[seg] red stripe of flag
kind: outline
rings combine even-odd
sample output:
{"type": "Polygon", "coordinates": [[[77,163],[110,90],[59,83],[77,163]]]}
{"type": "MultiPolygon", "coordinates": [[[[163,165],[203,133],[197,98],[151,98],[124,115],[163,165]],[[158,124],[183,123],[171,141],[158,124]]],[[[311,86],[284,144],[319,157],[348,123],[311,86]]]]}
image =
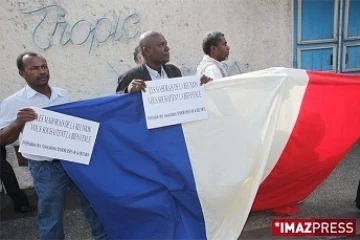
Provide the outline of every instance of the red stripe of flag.
{"type": "Polygon", "coordinates": [[[253,204],[252,211],[260,211],[271,210],[273,213],[293,215],[299,212],[296,204],[310,195],[331,173],[338,165],[345,156],[360,137],[360,75],[349,75],[309,71],[308,70],[309,82],[305,92],[299,114],[293,130],[286,146],[274,168],[269,175],[260,186],[257,195],[253,204]]]}

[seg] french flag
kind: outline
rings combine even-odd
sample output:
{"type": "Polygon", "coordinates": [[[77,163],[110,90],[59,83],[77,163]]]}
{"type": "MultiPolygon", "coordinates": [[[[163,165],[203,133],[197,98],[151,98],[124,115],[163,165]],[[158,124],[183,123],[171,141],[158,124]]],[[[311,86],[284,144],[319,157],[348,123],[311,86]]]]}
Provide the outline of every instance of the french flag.
{"type": "Polygon", "coordinates": [[[205,120],[148,130],[146,126],[141,94],[128,94],[104,97],[52,107],[51,110],[99,122],[100,126],[89,166],[62,161],[65,169],[93,206],[111,239],[237,239],[241,233],[250,211],[271,211],[275,213],[294,214],[298,212],[296,204],[306,198],[334,169],[360,137],[360,76],[308,71],[297,69],[272,68],[234,76],[209,83],[205,86],[209,118],[205,120]]]}

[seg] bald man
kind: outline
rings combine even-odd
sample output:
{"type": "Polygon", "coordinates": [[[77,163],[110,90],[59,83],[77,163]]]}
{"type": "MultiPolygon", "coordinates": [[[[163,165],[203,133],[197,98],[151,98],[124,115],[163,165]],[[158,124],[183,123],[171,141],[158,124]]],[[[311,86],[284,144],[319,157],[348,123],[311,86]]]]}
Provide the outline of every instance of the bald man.
{"type": "MultiPolygon", "coordinates": [[[[118,85],[115,92],[122,93],[128,93],[144,91],[146,87],[145,81],[149,81],[153,80],[173,78],[180,77],[182,76],[180,69],[175,66],[171,64],[167,64],[170,59],[170,54],[169,49],[167,42],[162,34],[158,32],[154,31],[147,31],[140,36],[139,43],[140,51],[143,57],[143,64],[140,65],[130,70],[122,75],[118,79],[118,85]]],[[[201,80],[202,84],[206,83],[212,79],[202,75],[201,80]]]]}

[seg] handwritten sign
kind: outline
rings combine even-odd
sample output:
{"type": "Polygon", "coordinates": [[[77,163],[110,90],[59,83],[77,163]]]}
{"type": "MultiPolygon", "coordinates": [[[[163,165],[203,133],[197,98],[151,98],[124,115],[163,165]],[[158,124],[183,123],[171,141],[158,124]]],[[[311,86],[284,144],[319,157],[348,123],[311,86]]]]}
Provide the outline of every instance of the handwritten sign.
{"type": "Polygon", "coordinates": [[[39,108],[33,107],[31,108],[39,115],[36,120],[26,123],[23,132],[20,142],[19,152],[63,160],[89,165],[92,152],[99,126],[99,123],[59,113],[39,108]]]}
{"type": "Polygon", "coordinates": [[[187,77],[148,81],[147,84],[146,92],[142,92],[143,102],[145,113],[147,128],[150,129],[182,123],[204,119],[208,118],[206,103],[204,86],[200,86],[200,76],[191,76],[187,77]]]}

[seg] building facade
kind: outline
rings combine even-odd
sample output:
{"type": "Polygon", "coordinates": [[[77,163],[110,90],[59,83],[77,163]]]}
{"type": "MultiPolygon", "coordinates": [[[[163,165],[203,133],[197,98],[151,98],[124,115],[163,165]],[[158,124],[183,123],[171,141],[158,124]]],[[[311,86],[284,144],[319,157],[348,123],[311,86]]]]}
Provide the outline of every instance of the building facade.
{"type": "Polygon", "coordinates": [[[294,21],[294,33],[293,38],[294,44],[293,55],[294,67],[322,71],[332,71],[340,73],[360,73],[360,0],[294,0],[293,4],[294,13],[293,17],[294,21]]]}
{"type": "MultiPolygon", "coordinates": [[[[192,75],[203,55],[201,47],[202,38],[206,31],[223,31],[231,49],[229,58],[225,63],[228,73],[232,75],[272,67],[292,67],[327,71],[355,73],[360,71],[360,0],[226,0],[222,1],[212,0],[197,1],[183,0],[176,1],[168,0],[132,0],[112,1],[80,0],[76,1],[64,0],[17,0],[4,0],[0,9],[0,18],[2,25],[0,29],[0,85],[0,99],[4,99],[26,85],[18,73],[15,62],[17,55],[24,51],[35,51],[47,57],[51,75],[50,84],[67,89],[73,100],[78,100],[114,94],[118,76],[135,65],[133,58],[133,52],[141,33],[148,30],[156,30],[162,32],[170,46],[171,62],[179,67],[184,75],[192,75]]],[[[32,187],[32,180],[26,167],[20,167],[12,147],[8,145],[9,153],[9,160],[13,166],[22,188],[32,187]]]]}

